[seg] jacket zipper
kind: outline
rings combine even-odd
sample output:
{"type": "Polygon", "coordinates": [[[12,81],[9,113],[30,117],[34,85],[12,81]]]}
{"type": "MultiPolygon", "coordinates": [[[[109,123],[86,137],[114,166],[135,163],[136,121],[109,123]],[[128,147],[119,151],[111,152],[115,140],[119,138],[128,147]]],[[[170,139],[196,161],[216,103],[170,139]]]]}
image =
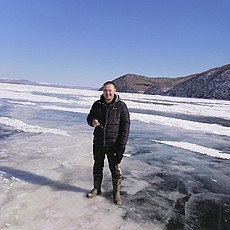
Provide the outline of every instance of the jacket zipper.
{"type": "Polygon", "coordinates": [[[105,104],[106,108],[106,115],[104,127],[103,133],[104,131],[103,136],[103,145],[106,146],[106,130],[108,118],[108,113],[109,109],[108,108],[109,106],[105,104]]]}

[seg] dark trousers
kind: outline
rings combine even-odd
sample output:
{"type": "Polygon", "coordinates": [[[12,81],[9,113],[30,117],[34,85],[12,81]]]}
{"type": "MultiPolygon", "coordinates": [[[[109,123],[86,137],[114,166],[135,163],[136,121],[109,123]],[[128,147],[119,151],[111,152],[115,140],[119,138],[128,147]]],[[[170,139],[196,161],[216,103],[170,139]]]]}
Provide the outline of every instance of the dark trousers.
{"type": "Polygon", "coordinates": [[[118,162],[117,164],[117,159],[115,155],[114,157],[114,148],[112,147],[103,147],[98,149],[94,148],[93,152],[94,158],[93,172],[94,176],[99,175],[103,175],[103,171],[104,165],[105,156],[107,155],[108,162],[110,171],[113,179],[121,179],[121,172],[118,162]]]}

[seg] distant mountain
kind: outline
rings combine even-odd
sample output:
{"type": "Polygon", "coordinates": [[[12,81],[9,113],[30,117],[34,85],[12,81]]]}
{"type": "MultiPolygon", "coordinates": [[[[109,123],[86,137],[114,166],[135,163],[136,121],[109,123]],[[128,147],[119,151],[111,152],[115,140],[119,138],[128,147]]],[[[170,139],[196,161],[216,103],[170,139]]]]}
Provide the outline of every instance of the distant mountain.
{"type": "Polygon", "coordinates": [[[5,83],[16,84],[31,85],[39,85],[39,83],[33,82],[27,80],[21,79],[0,79],[0,83],[5,83]]]}
{"type": "Polygon", "coordinates": [[[85,89],[98,90],[94,87],[88,87],[74,86],[70,86],[62,85],[47,83],[39,83],[27,80],[21,79],[8,79],[4,78],[6,79],[0,79],[0,83],[18,84],[27,85],[40,86],[53,87],[60,88],[64,88],[81,89],[85,89]]]}
{"type": "MultiPolygon", "coordinates": [[[[117,78],[113,80],[117,87],[117,91],[119,92],[140,93],[156,95],[162,95],[182,97],[207,98],[219,99],[226,100],[230,100],[230,64],[215,68],[199,73],[183,77],[172,78],[168,77],[149,77],[133,74],[127,74],[117,78]]],[[[98,89],[102,91],[102,88],[98,89]]]]}

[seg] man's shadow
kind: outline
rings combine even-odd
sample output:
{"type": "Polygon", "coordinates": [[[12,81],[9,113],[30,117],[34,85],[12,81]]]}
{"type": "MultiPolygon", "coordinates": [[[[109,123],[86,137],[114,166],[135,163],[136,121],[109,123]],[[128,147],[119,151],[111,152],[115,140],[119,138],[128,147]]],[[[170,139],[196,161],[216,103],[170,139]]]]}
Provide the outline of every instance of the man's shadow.
{"type": "Polygon", "coordinates": [[[68,184],[62,183],[58,181],[53,180],[48,178],[47,177],[38,175],[24,170],[16,169],[10,167],[0,166],[0,171],[5,179],[9,179],[10,180],[14,178],[33,184],[38,185],[44,186],[42,185],[48,186],[55,190],[61,191],[64,190],[72,192],[85,193],[89,191],[85,189],[80,187],[68,184]]]}

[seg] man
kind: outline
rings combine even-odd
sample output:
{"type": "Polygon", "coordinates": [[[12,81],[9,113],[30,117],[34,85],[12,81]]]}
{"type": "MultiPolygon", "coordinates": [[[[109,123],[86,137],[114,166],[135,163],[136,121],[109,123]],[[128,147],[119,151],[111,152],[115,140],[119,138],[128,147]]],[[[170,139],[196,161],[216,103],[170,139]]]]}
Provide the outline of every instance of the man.
{"type": "Polygon", "coordinates": [[[103,177],[103,171],[105,155],[107,155],[107,157],[112,178],[113,186],[113,193],[114,203],[118,205],[123,203],[120,196],[121,176],[120,163],[123,157],[129,134],[130,126],[130,118],[128,109],[126,105],[120,98],[116,93],[116,88],[113,82],[108,81],[103,84],[103,93],[100,98],[100,100],[98,100],[93,104],[91,109],[87,117],[87,121],[90,126],[94,127],[93,151],[94,161],[93,169],[94,187],[87,195],[88,198],[92,198],[97,195],[101,194],[101,185],[103,177]]]}

